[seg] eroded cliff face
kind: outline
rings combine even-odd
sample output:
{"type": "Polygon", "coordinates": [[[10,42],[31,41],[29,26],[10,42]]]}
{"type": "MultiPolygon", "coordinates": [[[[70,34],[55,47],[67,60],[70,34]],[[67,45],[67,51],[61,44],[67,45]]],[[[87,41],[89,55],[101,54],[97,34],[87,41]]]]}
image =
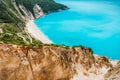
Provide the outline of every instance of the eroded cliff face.
{"type": "Polygon", "coordinates": [[[16,2],[14,1],[12,2],[14,6],[19,13],[22,19],[26,21],[33,20],[36,18],[38,18],[44,15],[45,14],[41,8],[38,4],[35,4],[33,8],[34,13],[33,13],[29,10],[22,4],[16,4],[16,2]]]}
{"type": "Polygon", "coordinates": [[[62,4],[57,3],[53,0],[0,0],[0,23],[15,23],[17,26],[22,27],[23,27],[23,26],[19,24],[23,24],[28,21],[32,19],[33,20],[34,18],[38,18],[44,15],[45,14],[46,14],[59,11],[62,10],[68,9],[67,6],[66,6],[62,4]]]}
{"type": "Polygon", "coordinates": [[[40,6],[37,4],[36,3],[33,9],[35,17],[36,18],[38,18],[44,15],[44,13],[40,6]]]}
{"type": "Polygon", "coordinates": [[[116,66],[109,70],[105,75],[105,80],[120,80],[120,61],[119,61],[116,66]]]}
{"type": "Polygon", "coordinates": [[[62,47],[48,46],[42,45],[38,47],[34,47],[32,48],[25,46],[21,46],[4,44],[0,44],[0,80],[104,80],[104,74],[110,69],[113,67],[109,60],[105,57],[101,57],[95,56],[93,55],[91,49],[87,48],[82,49],[84,48],[77,47],[66,49],[68,48],[62,47]],[[104,71],[105,69],[106,71],[104,71]]]}
{"type": "Polygon", "coordinates": [[[57,3],[53,0],[12,0],[10,1],[14,4],[13,5],[18,12],[20,16],[21,16],[23,20],[27,21],[32,20],[36,18],[38,18],[44,15],[49,13],[56,12],[63,10],[68,9],[67,6],[66,6],[62,4],[57,3]]]}

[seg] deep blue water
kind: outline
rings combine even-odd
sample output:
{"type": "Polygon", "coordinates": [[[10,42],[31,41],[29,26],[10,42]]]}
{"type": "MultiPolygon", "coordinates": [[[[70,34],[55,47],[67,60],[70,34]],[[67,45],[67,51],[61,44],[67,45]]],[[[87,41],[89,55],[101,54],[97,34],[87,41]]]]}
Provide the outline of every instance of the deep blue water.
{"type": "Polygon", "coordinates": [[[71,9],[63,11],[46,15],[41,18],[35,20],[35,24],[40,28],[47,37],[55,43],[58,44],[63,44],[71,46],[78,45],[83,45],[89,47],[93,49],[94,53],[102,56],[106,56],[113,59],[119,59],[120,61],[120,1],[118,0],[101,0],[97,1],[93,0],[92,1],[88,0],[55,0],[66,5],[71,9]]]}

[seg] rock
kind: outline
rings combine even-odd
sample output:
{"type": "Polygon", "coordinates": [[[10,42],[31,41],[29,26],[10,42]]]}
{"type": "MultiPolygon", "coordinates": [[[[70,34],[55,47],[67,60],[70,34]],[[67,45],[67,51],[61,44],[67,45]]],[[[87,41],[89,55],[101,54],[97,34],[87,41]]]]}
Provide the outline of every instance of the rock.
{"type": "Polygon", "coordinates": [[[65,47],[61,47],[49,46],[42,45],[38,47],[34,47],[32,48],[25,46],[21,46],[5,44],[0,44],[0,80],[103,80],[104,78],[104,74],[110,69],[112,69],[111,65],[112,65],[106,57],[102,57],[98,56],[97,57],[93,55],[91,50],[87,48],[84,49],[80,47],[68,48],[67,50],[65,47]],[[98,77],[103,77],[101,78],[98,77]]]}
{"type": "Polygon", "coordinates": [[[117,65],[109,70],[106,74],[105,76],[105,80],[120,80],[120,60],[117,65]]]}
{"type": "Polygon", "coordinates": [[[35,17],[36,18],[38,18],[44,15],[44,13],[40,6],[37,4],[36,3],[33,9],[35,17]]]}

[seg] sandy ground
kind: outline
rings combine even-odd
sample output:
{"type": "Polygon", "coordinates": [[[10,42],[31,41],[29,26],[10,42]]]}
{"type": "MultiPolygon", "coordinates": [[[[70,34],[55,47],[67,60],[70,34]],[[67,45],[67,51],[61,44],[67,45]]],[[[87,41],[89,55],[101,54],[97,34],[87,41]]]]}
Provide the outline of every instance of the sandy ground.
{"type": "Polygon", "coordinates": [[[54,43],[52,41],[48,39],[46,35],[44,35],[40,29],[38,29],[36,25],[35,25],[33,20],[30,20],[26,25],[26,30],[30,35],[36,39],[41,41],[42,43],[49,44],[54,43]]]}

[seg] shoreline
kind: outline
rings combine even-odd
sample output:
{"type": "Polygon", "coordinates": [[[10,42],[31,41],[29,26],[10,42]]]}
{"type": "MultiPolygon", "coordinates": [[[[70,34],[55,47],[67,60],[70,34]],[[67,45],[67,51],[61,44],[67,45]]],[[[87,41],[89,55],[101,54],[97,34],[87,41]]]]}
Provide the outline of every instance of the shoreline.
{"type": "Polygon", "coordinates": [[[31,20],[27,22],[26,25],[25,29],[27,32],[28,33],[34,38],[41,41],[42,43],[47,44],[52,44],[53,42],[44,34],[43,33],[37,26],[37,25],[34,24],[34,20],[31,20]]]}

